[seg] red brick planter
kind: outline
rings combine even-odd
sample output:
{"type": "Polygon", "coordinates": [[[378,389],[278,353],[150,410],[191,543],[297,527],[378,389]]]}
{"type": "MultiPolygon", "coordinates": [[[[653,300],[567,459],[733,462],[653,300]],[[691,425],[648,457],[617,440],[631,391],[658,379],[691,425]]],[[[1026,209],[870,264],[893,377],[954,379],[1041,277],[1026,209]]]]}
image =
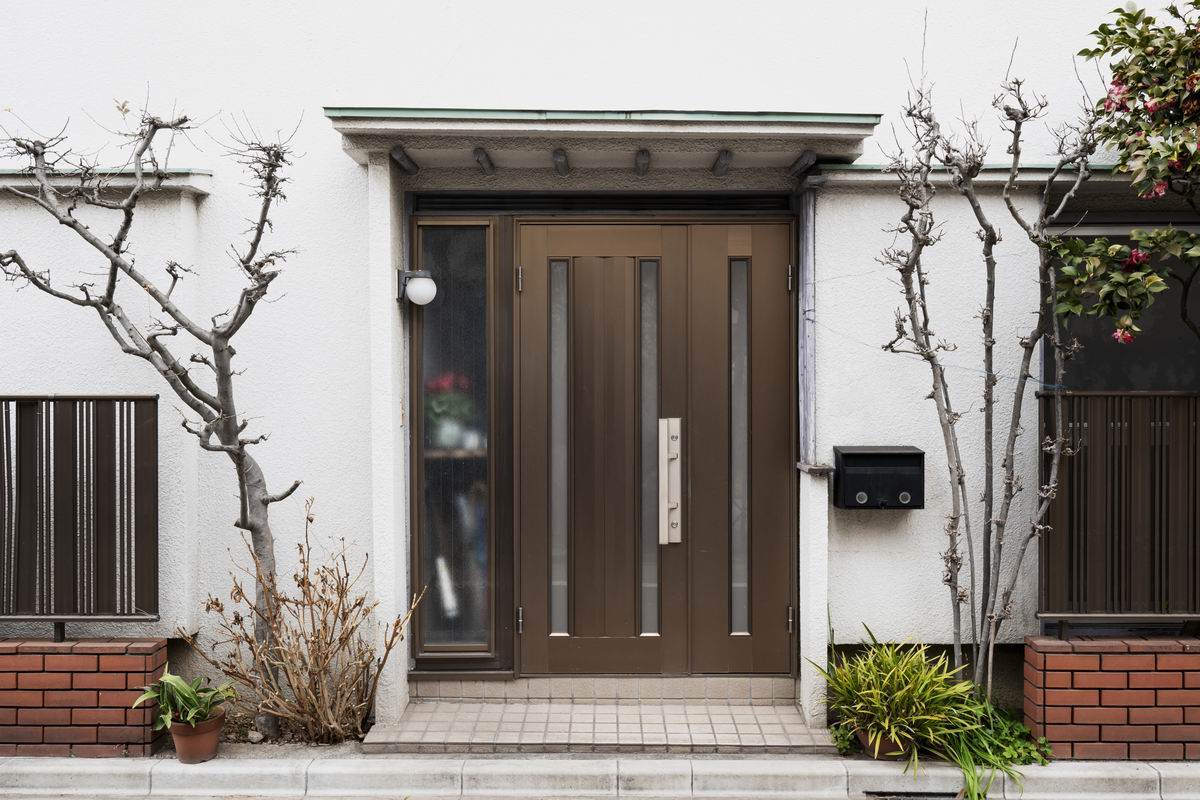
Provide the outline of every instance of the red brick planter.
{"type": "Polygon", "coordinates": [[[1035,734],[1047,736],[1057,758],[1163,760],[1200,758],[1200,639],[1078,637],[1065,640],[1047,637],[1027,637],[1025,645],[1024,682],[1024,720],[1035,734]]]}
{"type": "Polygon", "coordinates": [[[152,731],[152,710],[144,705],[135,710],[129,707],[140,694],[139,688],[158,679],[168,659],[166,639],[95,639],[59,643],[29,640],[0,640],[0,756],[149,756],[165,742],[165,733],[152,731]]]}

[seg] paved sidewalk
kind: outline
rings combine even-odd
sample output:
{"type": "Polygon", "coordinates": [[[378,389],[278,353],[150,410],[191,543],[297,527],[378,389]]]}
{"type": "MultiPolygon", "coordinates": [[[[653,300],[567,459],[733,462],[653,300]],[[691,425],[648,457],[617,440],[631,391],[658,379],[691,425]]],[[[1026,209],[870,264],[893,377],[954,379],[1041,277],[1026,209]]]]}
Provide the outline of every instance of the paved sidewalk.
{"type": "MultiPolygon", "coordinates": [[[[286,755],[276,758],[223,757],[202,765],[188,766],[171,759],[112,759],[0,758],[0,798],[64,797],[177,798],[412,798],[547,798],[640,798],[647,800],[793,798],[808,800],[859,800],[892,796],[952,798],[961,784],[958,771],[946,765],[926,765],[916,780],[897,764],[825,757],[728,757],[687,755],[678,757],[513,755],[450,757],[369,756],[328,748],[303,757],[286,755]]],[[[1060,762],[1044,768],[1027,768],[1024,789],[999,779],[990,797],[1038,800],[1191,800],[1200,797],[1200,763],[1060,762]]]]}

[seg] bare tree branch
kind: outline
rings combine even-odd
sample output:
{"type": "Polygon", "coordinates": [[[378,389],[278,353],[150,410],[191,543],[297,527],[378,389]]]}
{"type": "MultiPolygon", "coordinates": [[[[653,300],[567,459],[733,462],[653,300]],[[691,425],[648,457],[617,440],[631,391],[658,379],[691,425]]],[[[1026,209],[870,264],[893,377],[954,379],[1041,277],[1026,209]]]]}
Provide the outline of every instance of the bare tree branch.
{"type": "MultiPolygon", "coordinates": [[[[1055,404],[1055,434],[1041,443],[1050,465],[1027,531],[1011,559],[1005,548],[1016,496],[1024,489],[1017,465],[1017,448],[1034,357],[1044,344],[1052,351],[1059,386],[1072,348],[1063,342],[1051,299],[1057,273],[1050,228],[1069,207],[1090,175],[1088,162],[1096,147],[1092,115],[1086,110],[1079,124],[1062,127],[1055,132],[1058,156],[1040,190],[1036,216],[1031,218],[1017,204],[1025,126],[1045,113],[1047,100],[1027,92],[1021,79],[1006,79],[1002,94],[993,101],[1009,133],[1007,177],[1000,192],[1007,211],[1038,251],[1038,302],[1033,329],[1018,339],[1021,353],[997,470],[995,335],[999,230],[990,220],[975,181],[983,167],[987,150],[975,123],[964,121],[965,134],[959,139],[944,135],[933,113],[926,84],[915,86],[904,112],[911,135],[910,157],[897,156],[890,169],[900,180],[899,195],[906,209],[895,231],[909,239],[908,249],[886,248],[880,261],[899,270],[907,308],[896,317],[896,336],[885,349],[918,356],[929,364],[934,383],[930,396],[935,402],[949,469],[951,508],[946,530],[950,545],[943,555],[945,582],[955,589],[961,560],[956,551],[960,525],[967,547],[970,575],[971,628],[975,645],[972,668],[975,683],[991,691],[994,646],[1003,623],[1012,614],[1012,597],[1029,545],[1047,530],[1045,519],[1056,490],[1060,459],[1066,450],[1060,401],[1055,404]],[[984,302],[980,312],[983,346],[984,475],[983,490],[982,584],[977,595],[974,542],[970,529],[970,508],[974,500],[967,495],[965,474],[949,387],[939,353],[953,347],[936,338],[931,328],[924,250],[937,241],[931,207],[934,192],[929,176],[935,162],[949,172],[951,184],[967,203],[975,219],[984,269],[984,302]],[[1003,578],[1002,566],[1011,561],[1015,569],[1003,578]],[[1062,194],[1056,194],[1063,177],[1071,177],[1062,194]]],[[[961,645],[960,605],[968,599],[961,589],[952,598],[955,656],[961,645]]]]}
{"type": "Polygon", "coordinates": [[[906,209],[894,231],[898,236],[907,237],[907,249],[893,247],[885,250],[878,260],[899,272],[905,303],[905,311],[898,311],[896,317],[896,336],[883,347],[890,352],[915,354],[929,365],[932,381],[930,397],[934,401],[945,447],[952,506],[946,525],[947,547],[943,554],[943,580],[951,593],[953,661],[956,667],[963,665],[961,608],[966,597],[959,578],[961,572],[960,529],[969,530],[969,507],[966,492],[966,479],[955,427],[959,417],[951,402],[946,373],[939,354],[955,346],[937,338],[932,328],[926,289],[928,280],[923,261],[924,250],[937,243],[939,237],[932,208],[935,191],[930,175],[942,135],[934,114],[927,89],[922,85],[914,88],[904,110],[905,120],[913,141],[911,157],[906,159],[901,151],[888,167],[900,180],[899,195],[906,209]]]}
{"type": "MultiPolygon", "coordinates": [[[[149,362],[198,419],[183,418],[182,425],[205,451],[225,454],[234,466],[239,486],[239,513],[235,526],[248,532],[256,564],[273,580],[275,560],[268,508],[294,494],[298,481],[280,493],[269,493],[262,469],[246,448],[267,440],[268,434],[242,436],[249,422],[239,419],[234,388],[236,351],[231,341],[267,294],[291,250],[261,250],[265,238],[272,228],[271,213],[283,197],[284,169],[292,163],[289,143],[237,139],[228,152],[252,177],[259,206],[245,251],[234,255],[247,281],[229,315],[214,317],[211,327],[201,326],[171,298],[182,276],[193,271],[169,260],[164,270],[170,281],[165,291],[136,267],[127,254],[139,203],[145,194],[161,189],[168,172],[153,150],[157,136],[164,131],[171,136],[190,127],[186,115],[163,119],[143,112],[138,129],[128,137],[133,186],[114,197],[114,190],[95,165],[84,159],[73,159],[61,133],[45,139],[10,138],[0,143],[5,153],[26,158],[33,189],[9,188],[10,193],[41,208],[100,255],[107,266],[104,288],[96,294],[86,282],[65,290],[52,284],[48,271],[33,270],[15,249],[0,253],[0,272],[7,281],[31,286],[48,295],[80,307],[94,309],[122,351],[149,362]],[[124,277],[149,297],[169,319],[152,321],[144,330],[130,318],[116,298],[124,277]],[[200,383],[167,344],[184,333],[206,349],[189,355],[187,362],[207,366],[215,387],[211,389],[200,383]],[[80,204],[119,216],[113,234],[106,239],[75,215],[80,204]],[[74,185],[64,186],[63,164],[70,168],[74,185]]],[[[264,585],[256,583],[254,635],[264,648],[271,646],[264,585]]],[[[268,715],[255,720],[260,730],[269,736],[279,736],[278,720],[268,715]]]]}

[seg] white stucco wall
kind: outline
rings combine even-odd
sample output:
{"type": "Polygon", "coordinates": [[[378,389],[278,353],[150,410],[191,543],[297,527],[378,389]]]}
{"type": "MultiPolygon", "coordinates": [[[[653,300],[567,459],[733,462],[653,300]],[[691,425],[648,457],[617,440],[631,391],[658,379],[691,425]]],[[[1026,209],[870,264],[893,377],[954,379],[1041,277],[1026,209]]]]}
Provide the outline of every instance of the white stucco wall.
{"type": "MultiPolygon", "coordinates": [[[[930,394],[931,374],[923,360],[882,350],[895,334],[895,311],[904,303],[898,276],[875,260],[897,238],[883,226],[904,211],[897,198],[885,192],[830,188],[819,194],[816,241],[816,453],[818,460],[832,463],[834,445],[915,445],[926,451],[926,508],[913,511],[860,511],[829,508],[829,620],[836,642],[856,642],[865,637],[864,623],[881,639],[949,642],[951,626],[948,591],[942,583],[945,520],[950,506],[944,446],[930,394]]],[[[942,357],[956,410],[963,415],[957,428],[973,498],[981,495],[983,474],[982,337],[978,314],[984,298],[983,268],[973,216],[965,202],[947,186],[937,197],[933,211],[944,227],[944,239],[926,252],[929,309],[935,332],[958,347],[942,357]]],[[[1006,237],[997,248],[999,283],[995,316],[998,446],[1002,448],[1021,356],[1018,338],[1029,331],[1038,300],[1035,250],[1012,223],[997,192],[992,192],[984,209],[1006,237]]],[[[1013,506],[1010,542],[1023,534],[1036,490],[1037,412],[1032,383],[1023,405],[1027,431],[1019,440],[1021,475],[1027,488],[1013,506]]],[[[1034,622],[1036,558],[1025,573],[1025,584],[1005,639],[1019,640],[1034,622]]],[[[983,507],[977,503],[969,511],[979,541],[983,507]]],[[[1021,202],[1033,209],[1036,198],[1026,193],[1021,202]]]]}
{"type": "MultiPolygon", "coordinates": [[[[183,108],[205,125],[173,148],[174,166],[212,169],[211,194],[199,200],[168,195],[148,203],[132,239],[140,265],[148,269],[172,256],[200,270],[183,289],[203,317],[227,306],[239,282],[225,249],[239,239],[251,206],[240,175],[215,142],[235,120],[264,132],[297,130],[288,202],[278,210],[272,244],[299,249],[277,286],[281,301],[261,308],[238,339],[241,409],[273,436],[257,453],[274,485],[304,479],[299,497],[273,509],[282,558],[302,531],[302,496],[317,496],[318,530],[378,555],[376,585],[391,611],[406,597],[403,460],[393,447],[404,435],[386,404],[403,390],[403,350],[390,292],[389,263],[401,245],[368,229],[391,213],[378,195],[385,177],[348,159],[321,109],[323,105],[627,109],[646,108],[871,112],[887,114],[863,161],[880,162],[908,82],[905,60],[918,69],[924,7],[882,3],[706,2],[618,0],[586,5],[534,0],[505,3],[202,3],[125,2],[118,9],[79,0],[29,6],[6,19],[5,62],[0,77],[0,123],[12,134],[57,130],[69,117],[71,137],[85,153],[112,139],[99,126],[120,127],[113,98],[139,105],[147,95],[158,114],[183,108]]],[[[881,352],[899,296],[890,274],[874,261],[897,209],[887,192],[826,189],[819,200],[817,216],[817,453],[828,459],[833,445],[887,441],[920,445],[929,453],[928,509],[907,515],[829,511],[828,608],[836,640],[855,641],[864,621],[883,637],[946,640],[948,615],[937,555],[943,545],[939,448],[924,367],[881,352]]],[[[145,365],[118,353],[94,318],[29,291],[0,286],[0,392],[138,391],[162,393],[162,623],[145,631],[195,624],[204,594],[227,587],[235,488],[221,455],[201,454],[177,426],[165,389],[145,365]]],[[[1054,101],[1051,119],[1066,116],[1080,95],[1071,59],[1113,0],[974,2],[929,1],[926,61],[943,115],[980,115],[1003,156],[989,102],[1019,37],[1014,69],[1054,101]]],[[[939,329],[962,348],[950,361],[972,365],[977,344],[977,246],[969,233],[954,234],[934,250],[939,329]]],[[[9,199],[0,198],[0,249],[20,248],[33,264],[63,276],[96,263],[57,226],[9,199]]],[[[1004,247],[1001,341],[1033,301],[1029,254],[1012,235],[1004,247]]],[[[979,378],[964,367],[950,371],[960,398],[977,395],[979,378]]],[[[396,711],[404,692],[398,669],[382,714],[396,711]]],[[[1028,154],[1039,161],[1049,137],[1035,126],[1028,154]]],[[[942,218],[969,224],[964,206],[950,199],[942,218]]],[[[590,184],[584,171],[558,184],[565,189],[590,184]]],[[[819,648],[824,637],[811,630],[804,640],[819,648]]],[[[123,155],[110,144],[103,157],[118,162],[123,155]]]]}

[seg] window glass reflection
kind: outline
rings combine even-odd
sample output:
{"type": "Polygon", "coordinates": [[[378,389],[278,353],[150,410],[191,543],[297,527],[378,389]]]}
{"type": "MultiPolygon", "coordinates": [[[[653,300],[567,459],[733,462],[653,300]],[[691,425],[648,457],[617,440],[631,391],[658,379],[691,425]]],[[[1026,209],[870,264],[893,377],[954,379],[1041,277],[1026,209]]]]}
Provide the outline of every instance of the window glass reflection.
{"type": "Polygon", "coordinates": [[[422,310],[421,375],[423,410],[423,505],[419,544],[422,582],[429,588],[420,609],[424,645],[487,645],[490,613],[490,554],[488,528],[488,405],[487,382],[486,228],[477,226],[429,226],[421,229],[421,267],[430,271],[438,286],[437,296],[422,310]]]}

